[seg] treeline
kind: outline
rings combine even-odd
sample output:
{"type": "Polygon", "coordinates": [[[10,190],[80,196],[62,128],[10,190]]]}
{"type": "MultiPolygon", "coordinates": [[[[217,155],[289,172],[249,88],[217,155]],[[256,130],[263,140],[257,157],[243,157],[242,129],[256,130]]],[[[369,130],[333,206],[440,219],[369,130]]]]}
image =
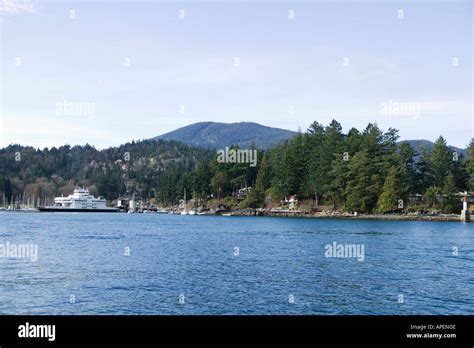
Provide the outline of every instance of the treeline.
{"type": "Polygon", "coordinates": [[[353,128],[345,135],[339,123],[334,120],[326,127],[315,121],[304,134],[299,134],[292,139],[267,152],[259,168],[255,189],[249,198],[249,205],[260,206],[269,198],[287,197],[295,194],[300,198],[313,198],[316,205],[331,205],[336,209],[354,212],[389,212],[406,209],[410,202],[410,195],[416,203],[416,194],[423,195],[422,208],[431,208],[440,209],[446,212],[459,212],[459,200],[458,191],[474,190],[473,176],[474,172],[474,144],[472,140],[469,149],[470,157],[467,161],[462,155],[451,150],[442,136],[437,139],[430,152],[422,148],[419,154],[406,141],[397,146],[398,131],[391,128],[386,132],[382,132],[375,124],[370,124],[361,132],[353,128]]]}
{"type": "Polygon", "coordinates": [[[9,202],[12,197],[50,197],[71,192],[75,185],[87,186],[93,194],[101,195],[111,200],[124,196],[163,205],[177,205],[186,189],[188,199],[194,198],[194,203],[205,206],[211,199],[232,201],[241,208],[275,206],[294,195],[311,203],[313,207],[328,206],[334,209],[355,212],[387,212],[411,209],[432,209],[459,213],[460,201],[458,191],[474,190],[474,142],[469,143],[468,158],[451,150],[440,136],[431,149],[421,148],[418,153],[406,142],[398,143],[398,131],[393,129],[383,132],[374,124],[369,124],[362,132],[354,128],[343,134],[341,124],[333,120],[327,127],[315,122],[305,131],[267,151],[258,151],[257,167],[253,167],[246,163],[218,163],[215,151],[185,145],[176,141],[150,140],[134,142],[100,151],[91,146],[65,146],[43,150],[14,145],[0,150],[0,201],[4,195],[9,202]],[[240,189],[245,193],[240,200],[232,199],[240,189]]]}

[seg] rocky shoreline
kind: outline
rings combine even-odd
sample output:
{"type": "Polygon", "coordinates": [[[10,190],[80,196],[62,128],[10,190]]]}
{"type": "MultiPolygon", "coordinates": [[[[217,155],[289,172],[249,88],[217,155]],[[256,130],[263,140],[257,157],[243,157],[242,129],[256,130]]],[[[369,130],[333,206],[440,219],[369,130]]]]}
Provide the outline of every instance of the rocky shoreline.
{"type": "Polygon", "coordinates": [[[233,216],[256,216],[279,217],[298,217],[313,218],[336,219],[368,220],[388,220],[397,221],[401,220],[414,221],[430,221],[453,222],[461,222],[460,214],[422,214],[418,213],[376,214],[356,214],[336,212],[314,212],[314,213],[295,210],[263,209],[245,209],[243,210],[237,210],[230,213],[233,216]]]}

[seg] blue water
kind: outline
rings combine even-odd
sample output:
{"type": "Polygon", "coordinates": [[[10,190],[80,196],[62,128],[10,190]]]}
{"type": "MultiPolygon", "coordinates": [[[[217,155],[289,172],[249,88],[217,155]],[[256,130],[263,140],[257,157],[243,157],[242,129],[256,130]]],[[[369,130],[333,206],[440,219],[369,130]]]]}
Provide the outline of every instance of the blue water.
{"type": "Polygon", "coordinates": [[[400,221],[358,221],[293,218],[186,216],[144,214],[0,213],[0,243],[38,244],[38,260],[0,257],[0,314],[470,314],[474,313],[474,224],[400,221]],[[325,258],[325,246],[334,242],[341,244],[364,244],[364,262],[353,258],[325,258]],[[403,303],[398,303],[399,295],[403,295],[403,303]],[[124,256],[127,247],[131,256],[124,256]],[[454,246],[459,255],[453,255],[454,246]]]}

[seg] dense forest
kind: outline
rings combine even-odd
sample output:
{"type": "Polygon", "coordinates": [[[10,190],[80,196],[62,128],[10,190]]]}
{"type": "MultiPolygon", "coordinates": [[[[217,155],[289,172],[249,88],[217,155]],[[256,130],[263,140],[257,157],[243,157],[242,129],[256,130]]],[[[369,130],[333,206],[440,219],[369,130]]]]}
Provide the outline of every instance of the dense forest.
{"type": "Polygon", "coordinates": [[[222,201],[239,208],[250,208],[280,206],[293,196],[317,209],[324,206],[334,210],[365,213],[380,212],[433,210],[459,213],[460,203],[459,191],[474,191],[474,140],[470,142],[467,158],[448,147],[444,138],[440,136],[430,150],[421,147],[418,154],[407,142],[397,143],[398,131],[390,128],[385,133],[374,124],[370,124],[362,131],[352,128],[345,134],[337,121],[333,120],[327,127],[315,122],[304,133],[300,132],[293,137],[266,151],[258,151],[258,166],[252,167],[247,163],[218,163],[215,151],[186,145],[177,141],[154,140],[138,141],[100,151],[90,146],[64,146],[43,150],[14,145],[0,150],[0,204],[39,199],[43,201],[61,194],[70,194],[76,185],[87,186],[93,194],[101,195],[112,201],[120,197],[136,198],[162,206],[178,204],[186,188],[188,199],[193,199],[194,204],[204,207],[210,202],[222,201]],[[239,190],[246,195],[236,196],[239,190]]]}
{"type": "Polygon", "coordinates": [[[17,145],[12,145],[0,150],[0,198],[9,202],[19,200],[24,201],[23,196],[47,199],[51,200],[58,195],[71,193],[75,186],[86,186],[94,194],[100,195],[110,200],[123,196],[132,198],[135,194],[137,199],[149,199],[160,195],[165,203],[175,201],[178,188],[181,196],[186,183],[186,177],[196,169],[198,163],[207,163],[212,157],[212,151],[191,147],[176,141],[148,140],[128,143],[121,146],[99,151],[90,145],[72,147],[68,145],[41,150],[17,145]],[[173,177],[172,181],[165,185],[169,177],[173,177]],[[171,184],[175,189],[170,193],[171,184]]]}
{"type": "Polygon", "coordinates": [[[317,205],[321,204],[330,205],[335,209],[353,212],[389,212],[409,209],[434,209],[446,212],[459,212],[459,197],[455,195],[460,191],[474,190],[474,141],[470,142],[468,159],[450,149],[442,136],[437,139],[430,152],[422,147],[419,154],[406,142],[397,145],[398,131],[393,128],[384,133],[374,124],[370,124],[361,132],[353,128],[345,135],[339,123],[334,120],[326,128],[317,122],[313,123],[304,134],[299,134],[290,141],[284,143],[266,153],[260,166],[255,188],[249,198],[249,204],[256,206],[260,205],[270,197],[283,197],[295,194],[302,198],[313,198],[317,205]],[[418,194],[423,196],[421,202],[418,194]]]}

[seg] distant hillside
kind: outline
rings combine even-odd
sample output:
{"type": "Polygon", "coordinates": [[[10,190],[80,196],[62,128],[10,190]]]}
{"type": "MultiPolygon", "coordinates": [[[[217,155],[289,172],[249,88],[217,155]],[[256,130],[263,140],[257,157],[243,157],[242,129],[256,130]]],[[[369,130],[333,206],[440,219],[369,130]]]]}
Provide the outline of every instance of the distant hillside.
{"type": "Polygon", "coordinates": [[[222,148],[233,145],[238,145],[242,148],[250,148],[253,142],[257,148],[266,149],[273,147],[285,140],[293,137],[297,133],[292,131],[264,126],[256,123],[248,122],[233,123],[199,122],[172,131],[154,138],[156,140],[158,139],[179,141],[189,145],[208,148],[222,148]]]}
{"type": "Polygon", "coordinates": [[[19,196],[49,198],[51,203],[53,197],[72,193],[76,185],[87,187],[92,194],[103,196],[111,200],[123,195],[131,197],[135,194],[141,197],[157,197],[174,201],[181,196],[185,185],[190,183],[191,179],[180,179],[184,172],[193,170],[201,162],[208,163],[212,158],[213,152],[207,149],[191,147],[180,142],[144,140],[102,150],[98,150],[89,145],[72,147],[68,145],[43,150],[17,145],[11,145],[0,150],[0,206],[5,205],[5,197],[10,203],[13,198],[17,200],[19,196]],[[17,162],[15,154],[21,154],[21,160],[17,162]],[[168,178],[164,173],[169,174],[168,178]]]}
{"type": "MultiPolygon", "coordinates": [[[[189,145],[211,149],[218,148],[222,148],[233,145],[238,145],[243,148],[250,148],[253,142],[257,148],[268,149],[273,147],[285,140],[292,138],[296,133],[292,131],[283,129],[264,126],[257,123],[249,122],[232,123],[200,122],[183,127],[162,135],[158,136],[152,139],[173,140],[178,141],[189,145]]],[[[407,142],[419,153],[423,146],[430,152],[433,145],[432,141],[420,139],[421,140],[408,140],[397,142],[400,143],[407,142]]],[[[451,146],[450,147],[453,151],[457,151],[461,155],[467,158],[467,150],[451,146]]]]}
{"type": "MultiPolygon", "coordinates": [[[[431,149],[434,143],[430,141],[426,140],[407,140],[405,141],[400,141],[399,144],[404,143],[402,142],[407,142],[416,150],[419,155],[420,152],[422,147],[426,148],[428,152],[431,152],[431,149]]],[[[449,146],[449,148],[461,155],[461,154],[466,158],[468,154],[467,153],[467,149],[463,149],[452,146],[449,146]]]]}

